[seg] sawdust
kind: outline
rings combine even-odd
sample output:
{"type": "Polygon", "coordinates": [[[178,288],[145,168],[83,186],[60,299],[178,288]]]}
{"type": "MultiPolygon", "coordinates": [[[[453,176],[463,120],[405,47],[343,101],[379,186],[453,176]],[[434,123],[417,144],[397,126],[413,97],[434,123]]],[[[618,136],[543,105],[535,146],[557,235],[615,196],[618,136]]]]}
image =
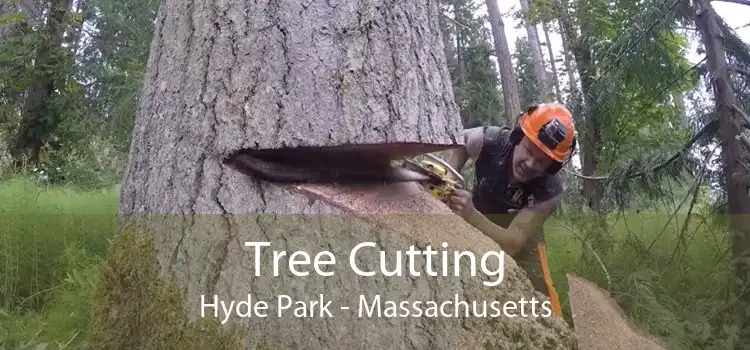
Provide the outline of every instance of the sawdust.
{"type": "Polygon", "coordinates": [[[296,186],[296,190],[314,198],[335,206],[349,213],[367,215],[378,215],[389,214],[393,215],[404,214],[452,214],[451,210],[443,203],[435,200],[416,182],[400,182],[380,185],[360,186],[302,185],[296,186]]]}
{"type": "Polygon", "coordinates": [[[447,205],[435,199],[416,182],[402,182],[381,185],[359,186],[301,185],[296,186],[295,190],[305,195],[309,198],[322,201],[339,209],[351,215],[357,215],[370,222],[376,222],[389,228],[402,227],[407,221],[412,229],[406,235],[437,245],[445,241],[450,241],[453,248],[470,249],[489,249],[495,244],[488,236],[482,236],[478,242],[475,236],[473,240],[464,239],[464,235],[458,234],[467,230],[474,230],[472,226],[450,210],[447,205]]]}
{"type": "Polygon", "coordinates": [[[579,349],[583,350],[618,349],[666,350],[667,348],[651,337],[638,329],[629,321],[623,311],[610,296],[608,292],[589,281],[573,274],[567,274],[572,313],[578,340],[579,349]]]}
{"type": "MultiPolygon", "coordinates": [[[[435,247],[445,242],[454,250],[471,251],[478,255],[501,249],[487,236],[481,234],[468,223],[450,210],[447,205],[435,199],[417,183],[402,182],[373,186],[304,185],[287,187],[308,199],[311,205],[317,202],[337,208],[343,214],[341,219],[331,225],[352,225],[342,229],[342,234],[336,233],[340,240],[337,244],[349,244],[343,231],[360,232],[361,222],[367,222],[376,228],[378,244],[391,251],[412,244],[421,247],[428,245],[435,247]],[[361,220],[351,220],[356,216],[361,220]]],[[[386,326],[373,320],[359,326],[368,342],[393,336],[403,324],[405,336],[404,346],[412,348],[440,348],[497,349],[525,348],[540,349],[577,349],[575,335],[570,327],[561,319],[554,317],[520,317],[478,317],[456,318],[439,318],[427,321],[392,321],[386,326]],[[426,322],[419,325],[414,322],[426,322]]],[[[488,288],[475,278],[442,278],[425,281],[416,278],[399,287],[397,280],[392,279],[388,281],[389,294],[402,294],[411,299],[428,298],[432,300],[441,299],[443,295],[460,295],[467,300],[504,302],[535,299],[542,300],[548,299],[534,290],[524,271],[510,257],[506,257],[503,284],[495,288],[488,288]]],[[[385,288],[374,283],[369,290],[385,294],[377,288],[385,288]]],[[[400,345],[397,334],[392,346],[400,345]]],[[[355,285],[372,282],[357,281],[355,285]]],[[[352,291],[347,290],[341,292],[352,295],[352,291]]],[[[337,340],[337,346],[346,346],[337,340]]]]}

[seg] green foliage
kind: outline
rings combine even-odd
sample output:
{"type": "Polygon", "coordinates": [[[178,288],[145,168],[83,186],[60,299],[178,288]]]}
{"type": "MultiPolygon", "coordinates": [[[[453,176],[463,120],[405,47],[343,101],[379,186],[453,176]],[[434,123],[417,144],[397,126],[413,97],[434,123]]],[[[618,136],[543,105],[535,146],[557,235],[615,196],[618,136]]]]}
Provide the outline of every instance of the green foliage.
{"type": "MultiPolygon", "coordinates": [[[[17,119],[17,113],[23,102],[23,91],[30,86],[33,69],[32,63],[35,56],[35,47],[39,45],[42,36],[35,33],[21,33],[4,39],[0,43],[0,127],[6,132],[13,129],[13,126],[17,119]]],[[[4,17],[5,21],[10,17],[20,17],[16,14],[12,14],[4,17]]]]}
{"type": "Polygon", "coordinates": [[[66,345],[75,348],[84,345],[90,322],[90,303],[97,278],[97,266],[107,253],[108,241],[115,227],[115,215],[118,205],[118,187],[102,191],[78,192],[62,188],[46,189],[25,178],[12,178],[0,184],[0,212],[3,224],[0,228],[0,348],[30,349],[46,344],[50,347],[62,348],[66,345]]]}
{"type": "MultiPolygon", "coordinates": [[[[573,0],[566,12],[552,3],[539,3],[534,5],[535,16],[546,19],[555,19],[568,24],[577,36],[569,38],[571,45],[578,53],[578,69],[586,68],[593,77],[582,86],[584,95],[582,115],[577,126],[582,151],[595,154],[597,174],[607,174],[611,179],[605,202],[630,202],[627,196],[648,192],[647,196],[659,195],[664,181],[654,178],[638,183],[643,177],[632,178],[631,174],[652,168],[660,161],[678,151],[694,132],[684,121],[684,111],[673,100],[673,96],[681,96],[697,86],[698,78],[685,56],[688,43],[686,38],[677,32],[674,2],[654,1],[618,0],[615,7],[611,2],[600,0],[573,0]]],[[[677,178],[693,164],[682,162],[673,162],[674,167],[665,168],[655,177],[668,176],[677,178]]]]}
{"type": "Polygon", "coordinates": [[[39,132],[43,142],[40,164],[35,164],[38,170],[64,169],[66,174],[53,183],[75,184],[86,188],[111,185],[113,180],[122,176],[122,166],[110,164],[120,162],[127,154],[140,91],[146,67],[158,1],[150,0],[115,1],[105,0],[86,1],[82,9],[70,8],[63,30],[72,34],[57,48],[47,40],[51,35],[46,28],[31,27],[21,12],[13,12],[0,19],[2,23],[14,24],[15,31],[0,43],[0,128],[7,144],[18,132],[18,118],[25,104],[24,95],[34,84],[47,76],[51,77],[54,87],[53,93],[45,97],[39,132]],[[39,58],[49,53],[49,59],[43,66],[39,58]],[[81,36],[82,24],[86,26],[86,41],[81,36]]]}
{"type": "Polygon", "coordinates": [[[93,109],[86,123],[112,141],[113,149],[126,154],[130,144],[130,136],[133,127],[150,48],[156,14],[160,2],[155,0],[130,0],[126,2],[106,0],[95,0],[87,4],[99,13],[92,24],[99,34],[85,51],[83,70],[94,80],[89,87],[90,102],[93,109]]]}
{"type": "Polygon", "coordinates": [[[724,349],[732,347],[737,332],[727,323],[733,298],[727,281],[731,278],[730,257],[726,245],[724,232],[712,224],[711,213],[693,213],[688,221],[688,215],[642,214],[614,215],[609,217],[611,229],[610,235],[616,243],[610,253],[597,252],[603,264],[583,264],[579,257],[591,248],[581,243],[579,227],[592,219],[586,215],[565,215],[550,223],[547,236],[551,269],[565,313],[570,313],[565,273],[571,272],[584,277],[610,290],[613,297],[640,328],[662,339],[673,349],[724,349]]]}
{"type": "Polygon", "coordinates": [[[476,15],[480,7],[484,6],[484,2],[473,0],[459,0],[442,6],[452,12],[460,25],[446,20],[444,31],[450,34],[454,57],[448,57],[457,63],[451,70],[451,74],[455,99],[459,107],[464,128],[501,123],[503,112],[503,106],[500,98],[499,79],[494,60],[494,48],[491,33],[485,26],[487,19],[476,15]]]}
{"type": "Polygon", "coordinates": [[[463,56],[468,63],[466,67],[466,84],[457,88],[461,91],[461,95],[466,96],[466,101],[461,111],[462,120],[464,127],[469,128],[483,125],[496,124],[500,123],[500,113],[502,106],[500,99],[500,95],[497,86],[498,82],[497,73],[490,61],[493,50],[488,43],[465,48],[463,56]]]}

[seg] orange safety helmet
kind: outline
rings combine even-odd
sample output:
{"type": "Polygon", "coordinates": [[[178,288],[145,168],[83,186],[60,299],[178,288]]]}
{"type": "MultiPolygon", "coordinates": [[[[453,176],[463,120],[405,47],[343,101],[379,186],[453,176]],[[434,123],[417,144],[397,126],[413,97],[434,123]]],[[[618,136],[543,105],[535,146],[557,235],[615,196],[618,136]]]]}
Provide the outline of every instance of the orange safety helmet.
{"type": "Polygon", "coordinates": [[[574,149],[576,144],[575,127],[572,119],[572,115],[565,106],[556,103],[534,105],[525,112],[519,119],[519,126],[514,131],[513,142],[518,143],[522,137],[521,132],[538,147],[556,162],[561,163],[565,162],[574,149]]]}

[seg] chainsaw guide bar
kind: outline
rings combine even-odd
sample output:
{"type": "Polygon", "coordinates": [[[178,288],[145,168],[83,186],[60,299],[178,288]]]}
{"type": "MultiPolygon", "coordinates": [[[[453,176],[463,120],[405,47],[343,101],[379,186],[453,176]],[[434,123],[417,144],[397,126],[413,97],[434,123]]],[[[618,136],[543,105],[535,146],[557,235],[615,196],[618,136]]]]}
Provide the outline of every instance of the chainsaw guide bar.
{"type": "Polygon", "coordinates": [[[392,160],[393,154],[368,152],[358,149],[309,147],[305,148],[253,150],[242,150],[228,157],[224,162],[243,174],[270,182],[285,183],[362,185],[383,184],[398,182],[419,182],[436,198],[443,199],[456,189],[464,187],[464,178],[445,161],[428,153],[424,154],[428,160],[419,161],[408,158],[392,160]]]}
{"type": "Polygon", "coordinates": [[[259,178],[266,181],[284,183],[309,183],[324,184],[328,183],[347,184],[363,184],[397,182],[422,181],[428,180],[430,177],[422,173],[402,167],[394,166],[393,162],[384,159],[372,158],[368,159],[360,156],[344,155],[322,152],[314,154],[292,156],[280,153],[274,154],[270,152],[266,153],[241,152],[227,159],[225,163],[246,175],[259,178]]]}

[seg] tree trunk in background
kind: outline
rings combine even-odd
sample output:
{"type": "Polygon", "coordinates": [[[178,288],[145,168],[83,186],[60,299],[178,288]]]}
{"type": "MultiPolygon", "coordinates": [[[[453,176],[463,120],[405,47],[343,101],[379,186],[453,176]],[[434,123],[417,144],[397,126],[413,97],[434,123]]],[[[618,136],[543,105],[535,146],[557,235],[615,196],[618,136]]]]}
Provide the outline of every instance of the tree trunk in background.
{"type": "Polygon", "coordinates": [[[542,24],[545,37],[546,45],[550,59],[550,63],[552,71],[552,80],[554,88],[556,100],[560,103],[563,103],[563,99],[559,81],[558,72],[556,64],[556,61],[549,34],[549,25],[545,22],[542,24]]]}
{"type": "Polygon", "coordinates": [[[45,30],[45,39],[37,49],[35,64],[35,75],[27,91],[28,95],[25,99],[21,114],[19,129],[12,142],[10,150],[16,166],[33,165],[38,163],[42,146],[47,142],[51,132],[59,118],[54,113],[54,109],[49,107],[55,88],[55,71],[50,68],[58,58],[59,53],[63,40],[63,35],[66,28],[65,21],[73,0],[54,0],[51,5],[45,30]]]}
{"type": "MultiPolygon", "coordinates": [[[[456,147],[461,129],[441,42],[437,1],[405,0],[342,3],[283,1],[267,4],[235,0],[217,4],[194,1],[167,1],[158,18],[149,59],[147,76],[132,141],[130,160],[122,186],[120,207],[123,230],[112,246],[94,302],[92,341],[93,348],[253,348],[264,345],[274,348],[330,349],[335,348],[511,348],[520,345],[574,349],[574,336],[563,320],[528,317],[366,317],[358,317],[360,294],[371,300],[380,294],[382,310],[386,300],[407,301],[422,300],[511,301],[541,297],[512,259],[506,259],[502,287],[483,287],[482,278],[472,277],[463,258],[461,277],[427,277],[423,259],[415,261],[420,277],[359,277],[349,266],[349,252],[360,242],[377,242],[362,250],[356,265],[368,271],[379,269],[379,249],[389,258],[384,262],[392,268],[396,250],[439,245],[479,253],[500,248],[412,183],[369,187],[279,185],[246,176],[224,165],[221,159],[239,149],[278,149],[299,146],[373,145],[376,150],[398,148],[399,143],[414,142],[415,152],[403,145],[393,157],[456,147]],[[313,256],[326,249],[335,255],[335,264],[322,267],[335,275],[323,278],[310,266],[295,267],[311,273],[307,278],[292,275],[287,264],[290,255],[282,258],[279,275],[274,277],[271,250],[304,251],[313,256]],[[207,301],[268,301],[268,317],[232,317],[222,328],[209,307],[207,317],[201,318],[201,295],[207,301]],[[300,301],[317,301],[320,295],[333,303],[328,309],[335,318],[321,318],[316,307],[311,318],[293,317],[294,307],[277,318],[276,299],[281,294],[300,301]],[[254,268],[255,254],[244,242],[271,242],[262,252],[260,273],[254,268]],[[320,215],[316,214],[439,214],[443,215],[320,215]]],[[[240,314],[254,308],[237,304],[240,314]]]]}
{"type": "Polygon", "coordinates": [[[498,62],[504,99],[504,103],[506,118],[508,125],[514,125],[517,117],[521,115],[520,99],[516,77],[514,73],[509,49],[504,29],[504,23],[496,0],[486,0],[488,13],[493,35],[495,50],[498,62]]]}
{"type": "MultiPolygon", "coordinates": [[[[0,27],[0,41],[12,36],[18,31],[18,24],[2,24],[0,27]]],[[[13,4],[2,2],[0,2],[0,18],[10,15],[17,11],[15,6],[13,4]]]]}
{"type": "MultiPolygon", "coordinates": [[[[527,23],[525,26],[534,64],[534,70],[537,82],[541,85],[540,91],[542,95],[538,96],[539,102],[548,101],[551,97],[551,85],[548,79],[543,56],[542,53],[540,41],[537,28],[535,25],[527,23]]],[[[521,7],[524,14],[530,9],[529,0],[520,0],[521,7]]]]}
{"type": "MultiPolygon", "coordinates": [[[[575,96],[572,102],[575,111],[580,109],[580,113],[573,113],[578,116],[576,121],[579,132],[578,141],[581,147],[582,174],[591,177],[595,176],[598,166],[598,160],[601,149],[601,129],[596,115],[591,112],[591,107],[595,104],[593,99],[595,95],[593,89],[597,68],[592,58],[592,50],[587,43],[579,38],[571,22],[571,16],[565,9],[562,3],[558,1],[559,9],[559,20],[563,35],[563,42],[567,41],[576,64],[581,82],[580,97],[575,96]],[[582,102],[585,108],[579,107],[582,102]]],[[[583,179],[583,194],[589,208],[598,213],[602,212],[603,189],[600,181],[593,179],[583,179]]],[[[581,35],[585,38],[585,32],[581,35]]]]}
{"type": "Polygon", "coordinates": [[[40,4],[41,0],[23,0],[19,1],[17,0],[11,1],[5,0],[0,2],[0,18],[16,13],[23,13],[24,21],[20,23],[5,23],[0,26],[0,40],[14,36],[34,26],[44,22],[40,8],[42,8],[44,4],[40,4]]]}
{"type": "MultiPolygon", "coordinates": [[[[563,48],[563,53],[565,69],[568,76],[571,97],[577,96],[578,91],[578,84],[575,73],[575,69],[569,42],[565,35],[561,32],[561,40],[563,48]]],[[[572,99],[567,102],[572,104],[572,99]]]]}
{"type": "Polygon", "coordinates": [[[449,28],[448,21],[442,13],[438,15],[440,28],[443,41],[444,52],[446,59],[446,61],[449,71],[456,69],[456,61],[453,42],[449,28]]]}
{"type": "Polygon", "coordinates": [[[677,108],[680,114],[680,122],[683,127],[688,127],[690,122],[688,115],[687,115],[684,101],[684,97],[683,93],[679,92],[674,92],[672,95],[674,102],[675,107],[677,108]]]}
{"type": "Polygon", "coordinates": [[[750,234],[750,221],[747,216],[750,212],[750,197],[748,193],[748,172],[743,163],[746,153],[738,137],[742,134],[740,125],[742,119],[737,110],[737,102],[730,78],[730,74],[721,32],[715,11],[708,0],[698,0],[698,4],[696,21],[706,53],[708,69],[710,73],[719,126],[718,130],[722,145],[722,158],[725,168],[730,231],[732,235],[732,253],[735,287],[738,301],[734,308],[737,312],[736,318],[740,333],[736,348],[741,350],[750,342],[750,295],[747,291],[750,284],[750,234]]]}

